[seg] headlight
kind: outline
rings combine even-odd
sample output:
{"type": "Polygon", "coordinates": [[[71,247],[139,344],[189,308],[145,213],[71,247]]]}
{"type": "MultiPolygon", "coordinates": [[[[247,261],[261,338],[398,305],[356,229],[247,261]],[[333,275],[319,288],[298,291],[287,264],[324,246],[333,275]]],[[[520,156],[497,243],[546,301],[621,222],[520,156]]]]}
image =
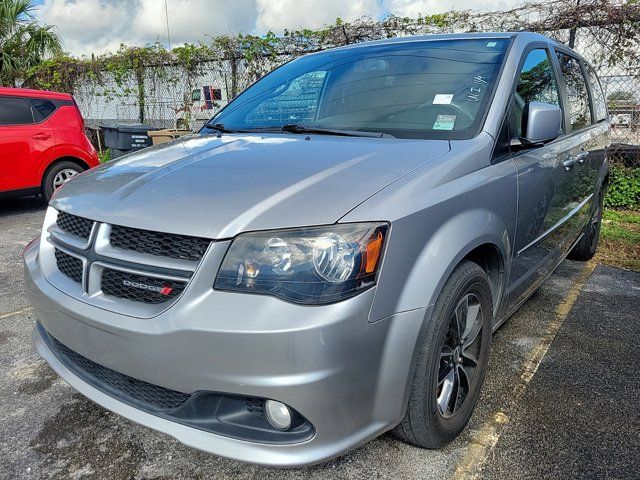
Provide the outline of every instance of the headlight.
{"type": "Polygon", "coordinates": [[[271,295],[296,303],[311,305],[332,303],[352,296],[374,285],[381,262],[388,224],[384,223],[366,224],[359,223],[261,232],[242,234],[234,239],[224,259],[214,284],[214,289],[221,290],[271,295]]]}

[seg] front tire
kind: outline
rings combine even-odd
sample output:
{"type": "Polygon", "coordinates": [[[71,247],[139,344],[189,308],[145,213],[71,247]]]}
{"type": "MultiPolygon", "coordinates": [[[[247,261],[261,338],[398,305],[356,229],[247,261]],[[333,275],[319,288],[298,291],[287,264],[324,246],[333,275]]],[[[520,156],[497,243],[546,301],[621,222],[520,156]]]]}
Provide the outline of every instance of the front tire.
{"type": "Polygon", "coordinates": [[[47,171],[43,179],[42,192],[46,201],[49,202],[55,190],[72,178],[83,172],[85,169],[76,163],[69,161],[61,161],[52,165],[47,171]]]}
{"type": "Polygon", "coordinates": [[[489,280],[481,267],[470,261],[463,261],[453,272],[447,281],[437,301],[420,345],[406,414],[403,420],[393,431],[396,436],[409,443],[425,448],[440,448],[454,440],[466,426],[477,402],[487,367],[492,333],[492,300],[489,280]]]}

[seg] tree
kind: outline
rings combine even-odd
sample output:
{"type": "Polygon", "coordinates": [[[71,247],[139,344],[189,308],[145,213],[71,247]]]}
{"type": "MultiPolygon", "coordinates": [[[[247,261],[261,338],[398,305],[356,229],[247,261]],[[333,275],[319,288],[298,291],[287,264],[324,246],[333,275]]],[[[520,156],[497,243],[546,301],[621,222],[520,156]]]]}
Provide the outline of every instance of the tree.
{"type": "Polygon", "coordinates": [[[14,86],[17,79],[28,69],[38,65],[46,58],[55,54],[61,52],[61,39],[55,31],[53,26],[43,25],[36,21],[33,15],[34,6],[31,4],[31,0],[0,0],[0,85],[14,86]]]}

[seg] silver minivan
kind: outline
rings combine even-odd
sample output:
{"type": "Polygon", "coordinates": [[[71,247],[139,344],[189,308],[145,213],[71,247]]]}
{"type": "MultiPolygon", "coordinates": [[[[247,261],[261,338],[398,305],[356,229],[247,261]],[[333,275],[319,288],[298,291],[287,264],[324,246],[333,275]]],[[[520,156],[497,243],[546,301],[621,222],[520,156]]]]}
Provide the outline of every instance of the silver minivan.
{"type": "Polygon", "coordinates": [[[565,257],[587,261],[597,246],[608,167],[609,123],[603,92],[592,67],[571,49],[533,33],[488,33],[399,38],[355,45],[304,56],[273,71],[237,97],[194,135],[128,155],[78,176],[57,191],[48,208],[41,236],[27,246],[24,257],[27,284],[39,319],[32,338],[39,353],[60,376],[81,393],[106,408],[211,453],[259,464],[297,466],[325,461],[391,429],[405,442],[436,449],[455,439],[465,427],[477,401],[487,365],[492,333],[526,300],[565,257]]]}

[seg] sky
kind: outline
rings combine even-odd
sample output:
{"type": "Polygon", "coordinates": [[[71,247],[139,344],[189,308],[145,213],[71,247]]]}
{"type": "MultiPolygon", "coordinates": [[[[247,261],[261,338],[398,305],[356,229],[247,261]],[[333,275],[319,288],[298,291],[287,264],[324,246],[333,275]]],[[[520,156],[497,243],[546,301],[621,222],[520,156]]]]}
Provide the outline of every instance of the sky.
{"type": "MultiPolygon", "coordinates": [[[[499,10],[512,7],[517,0],[458,0],[453,7],[450,2],[431,0],[326,0],[322,1],[304,0],[167,0],[171,46],[202,40],[222,34],[237,33],[265,34],[268,30],[281,35],[284,29],[317,28],[333,23],[339,17],[346,21],[367,15],[377,19],[392,13],[399,16],[412,16],[444,12],[453,8],[462,9],[499,10]]],[[[168,45],[164,0],[35,0],[37,17],[41,22],[56,26],[64,42],[64,49],[72,54],[80,56],[116,51],[122,43],[129,45],[143,45],[158,42],[168,45]]]]}

